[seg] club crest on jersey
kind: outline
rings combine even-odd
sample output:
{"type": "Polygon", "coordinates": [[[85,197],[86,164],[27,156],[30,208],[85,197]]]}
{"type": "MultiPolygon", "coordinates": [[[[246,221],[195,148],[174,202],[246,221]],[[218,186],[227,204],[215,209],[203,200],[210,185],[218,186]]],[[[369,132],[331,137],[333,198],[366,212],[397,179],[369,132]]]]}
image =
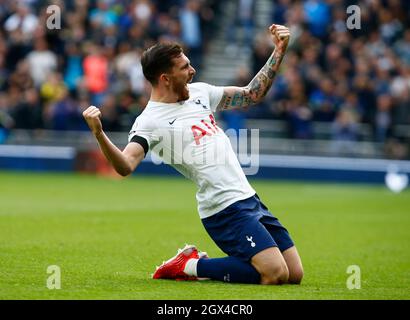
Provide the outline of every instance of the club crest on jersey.
{"type": "Polygon", "coordinates": [[[251,245],[251,247],[255,247],[256,245],[256,244],[253,240],[253,236],[246,236],[247,241],[249,241],[251,245]]]}
{"type": "Polygon", "coordinates": [[[201,105],[204,109],[208,109],[208,107],[206,105],[202,104],[201,100],[199,98],[194,101],[196,103],[194,104],[201,105]]]}

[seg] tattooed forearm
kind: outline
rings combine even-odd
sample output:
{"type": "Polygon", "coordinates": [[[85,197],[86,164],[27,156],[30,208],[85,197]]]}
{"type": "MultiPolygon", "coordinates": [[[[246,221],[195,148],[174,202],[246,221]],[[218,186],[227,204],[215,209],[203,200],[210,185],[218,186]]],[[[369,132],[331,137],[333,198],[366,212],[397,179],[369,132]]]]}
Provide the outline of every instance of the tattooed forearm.
{"type": "Polygon", "coordinates": [[[222,109],[247,107],[253,104],[259,103],[266,95],[271,87],[285,53],[281,50],[275,50],[264,66],[246,87],[241,88],[235,87],[227,87],[224,92],[220,105],[222,109]]]}
{"type": "Polygon", "coordinates": [[[235,93],[232,100],[232,105],[235,106],[241,106],[243,104],[244,100],[244,96],[243,92],[238,91],[238,92],[235,93]]]}
{"type": "Polygon", "coordinates": [[[283,58],[284,54],[280,51],[275,50],[275,51],[264,66],[255,77],[248,86],[249,90],[249,94],[251,98],[252,103],[258,103],[264,98],[271,87],[274,79],[281,63],[283,58]]]}

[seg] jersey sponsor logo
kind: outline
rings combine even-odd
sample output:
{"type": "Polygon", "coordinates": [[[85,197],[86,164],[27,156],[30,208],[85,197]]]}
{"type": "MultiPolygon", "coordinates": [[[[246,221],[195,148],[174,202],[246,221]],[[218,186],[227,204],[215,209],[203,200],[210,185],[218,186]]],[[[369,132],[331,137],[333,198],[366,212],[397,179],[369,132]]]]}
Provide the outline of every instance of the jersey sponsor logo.
{"type": "Polygon", "coordinates": [[[207,128],[204,128],[198,125],[195,125],[191,126],[191,128],[194,138],[196,145],[200,145],[200,139],[206,136],[211,136],[217,132],[219,130],[216,124],[216,122],[212,114],[210,114],[209,117],[211,124],[210,124],[204,120],[201,120],[201,124],[205,126],[207,128]]]}

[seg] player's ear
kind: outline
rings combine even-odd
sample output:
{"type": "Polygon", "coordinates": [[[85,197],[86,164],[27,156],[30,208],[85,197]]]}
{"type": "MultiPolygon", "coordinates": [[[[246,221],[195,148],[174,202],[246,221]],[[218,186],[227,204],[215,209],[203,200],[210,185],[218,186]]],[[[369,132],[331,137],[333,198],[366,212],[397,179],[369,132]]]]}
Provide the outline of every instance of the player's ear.
{"type": "Polygon", "coordinates": [[[167,86],[171,85],[170,84],[170,78],[168,74],[163,73],[163,75],[162,73],[159,77],[159,81],[163,83],[167,86]]]}

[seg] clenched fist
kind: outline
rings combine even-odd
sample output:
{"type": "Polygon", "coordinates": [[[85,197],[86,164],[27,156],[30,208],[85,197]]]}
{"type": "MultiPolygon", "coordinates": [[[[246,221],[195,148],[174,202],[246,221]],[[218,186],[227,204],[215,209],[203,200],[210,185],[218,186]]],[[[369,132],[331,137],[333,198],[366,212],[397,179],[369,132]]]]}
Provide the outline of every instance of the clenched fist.
{"type": "Polygon", "coordinates": [[[289,28],[286,27],[281,25],[272,24],[269,28],[270,31],[272,35],[272,39],[274,43],[276,48],[282,49],[286,49],[287,48],[290,36],[290,32],[289,28]]]}
{"type": "Polygon", "coordinates": [[[100,110],[96,107],[94,106],[90,106],[83,112],[83,116],[85,119],[89,127],[94,135],[97,136],[101,133],[102,133],[102,124],[100,119],[102,115],[100,110]]]}

